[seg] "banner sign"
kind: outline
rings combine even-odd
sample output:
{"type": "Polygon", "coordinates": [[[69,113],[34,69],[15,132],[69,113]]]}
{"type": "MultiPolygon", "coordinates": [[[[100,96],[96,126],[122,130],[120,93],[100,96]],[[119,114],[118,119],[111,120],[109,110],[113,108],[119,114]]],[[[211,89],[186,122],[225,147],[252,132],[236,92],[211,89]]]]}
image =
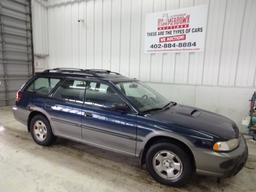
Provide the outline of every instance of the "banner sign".
{"type": "Polygon", "coordinates": [[[145,43],[144,48],[146,53],[152,53],[175,52],[198,52],[204,50],[204,46],[206,26],[207,18],[207,5],[200,5],[200,6],[168,11],[147,14],[146,19],[145,43]]]}

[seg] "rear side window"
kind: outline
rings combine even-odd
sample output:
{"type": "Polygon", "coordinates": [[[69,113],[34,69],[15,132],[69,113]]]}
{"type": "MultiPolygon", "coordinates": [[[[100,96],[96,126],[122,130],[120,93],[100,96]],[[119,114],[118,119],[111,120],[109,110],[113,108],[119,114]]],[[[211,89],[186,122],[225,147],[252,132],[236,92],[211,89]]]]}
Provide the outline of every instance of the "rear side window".
{"type": "Polygon", "coordinates": [[[53,78],[49,78],[39,77],[41,78],[37,78],[28,88],[27,91],[32,92],[43,95],[48,95],[50,92],[56,85],[60,80],[60,79],[53,78]]]}
{"type": "Polygon", "coordinates": [[[58,87],[53,96],[53,98],[65,100],[70,102],[83,103],[84,97],[84,93],[86,85],[85,81],[69,79],[67,80],[66,80],[58,87]]]}

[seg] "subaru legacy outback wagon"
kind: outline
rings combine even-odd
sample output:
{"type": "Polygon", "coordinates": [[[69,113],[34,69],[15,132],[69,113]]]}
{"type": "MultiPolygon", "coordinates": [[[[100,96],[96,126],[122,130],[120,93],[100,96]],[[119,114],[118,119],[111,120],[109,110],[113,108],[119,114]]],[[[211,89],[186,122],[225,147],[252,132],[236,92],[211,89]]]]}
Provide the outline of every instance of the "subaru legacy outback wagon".
{"type": "Polygon", "coordinates": [[[234,175],[240,171],[246,162],[248,154],[247,146],[235,123],[226,117],[200,109],[179,104],[169,101],[155,91],[137,80],[128,78],[117,73],[105,70],[91,70],[77,69],[57,68],[38,73],[32,78],[17,92],[16,103],[13,109],[15,118],[25,124],[37,144],[45,146],[51,145],[58,136],[120,153],[137,157],[141,165],[145,165],[151,176],[160,183],[173,186],[180,186],[188,182],[191,176],[195,173],[220,177],[225,177],[234,175]]]}

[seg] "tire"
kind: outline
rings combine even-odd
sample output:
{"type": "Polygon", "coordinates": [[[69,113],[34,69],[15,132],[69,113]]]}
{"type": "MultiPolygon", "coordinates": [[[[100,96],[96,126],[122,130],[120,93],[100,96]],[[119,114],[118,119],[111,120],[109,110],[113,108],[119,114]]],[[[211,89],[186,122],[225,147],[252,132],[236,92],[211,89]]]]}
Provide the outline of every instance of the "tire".
{"type": "Polygon", "coordinates": [[[146,166],[148,171],[153,178],[157,181],[163,184],[176,187],[182,186],[188,183],[194,171],[192,162],[191,157],[183,149],[176,145],[166,142],[161,142],[163,143],[158,143],[150,147],[146,155],[146,166]]]}
{"type": "Polygon", "coordinates": [[[38,144],[44,146],[48,146],[52,144],[56,139],[57,138],[53,135],[52,130],[50,124],[48,120],[45,116],[41,115],[35,115],[31,120],[29,126],[30,124],[30,130],[33,140],[38,144]]]}

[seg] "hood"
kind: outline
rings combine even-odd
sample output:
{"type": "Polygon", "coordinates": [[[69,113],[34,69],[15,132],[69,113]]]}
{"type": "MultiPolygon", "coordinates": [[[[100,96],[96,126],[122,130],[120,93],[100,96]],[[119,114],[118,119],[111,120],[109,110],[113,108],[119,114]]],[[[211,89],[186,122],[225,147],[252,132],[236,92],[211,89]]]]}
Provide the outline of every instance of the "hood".
{"type": "Polygon", "coordinates": [[[160,122],[168,124],[176,124],[183,127],[210,134],[221,139],[226,140],[239,137],[239,131],[235,123],[231,120],[221,115],[207,111],[198,108],[182,105],[175,104],[177,105],[172,106],[166,110],[160,111],[151,112],[148,116],[154,120],[160,121],[160,122]]]}

